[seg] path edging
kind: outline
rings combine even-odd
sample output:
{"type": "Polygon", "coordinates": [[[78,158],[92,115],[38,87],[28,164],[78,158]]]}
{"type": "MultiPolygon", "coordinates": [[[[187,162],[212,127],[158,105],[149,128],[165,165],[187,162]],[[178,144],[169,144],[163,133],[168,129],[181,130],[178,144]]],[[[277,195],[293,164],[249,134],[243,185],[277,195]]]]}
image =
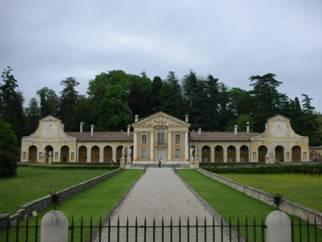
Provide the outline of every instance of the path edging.
{"type": "MultiPolygon", "coordinates": [[[[196,170],[206,176],[214,180],[230,187],[236,190],[245,194],[246,195],[261,201],[268,205],[273,206],[273,196],[269,193],[263,191],[259,189],[242,184],[239,183],[230,179],[200,168],[196,170]]],[[[316,218],[322,222],[322,213],[319,212],[296,203],[288,200],[285,200],[283,204],[281,205],[280,209],[288,214],[297,216],[306,221],[308,219],[310,223],[314,224],[316,218]]]]}

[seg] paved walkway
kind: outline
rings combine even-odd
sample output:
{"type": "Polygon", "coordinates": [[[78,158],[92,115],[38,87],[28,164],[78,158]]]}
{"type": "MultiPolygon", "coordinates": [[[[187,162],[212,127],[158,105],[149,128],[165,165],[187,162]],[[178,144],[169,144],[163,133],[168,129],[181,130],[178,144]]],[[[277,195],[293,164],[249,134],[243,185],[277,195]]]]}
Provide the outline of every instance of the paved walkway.
{"type": "MultiPolygon", "coordinates": [[[[186,226],[188,215],[190,218],[190,225],[195,225],[196,217],[199,219],[199,225],[203,224],[206,217],[208,225],[211,225],[213,220],[212,216],[203,206],[200,202],[186,186],[177,176],[171,168],[148,168],[145,173],[140,179],[124,200],[114,212],[111,217],[112,224],[116,224],[119,217],[120,224],[125,226],[127,216],[129,219],[129,224],[134,225],[135,218],[137,217],[139,225],[143,225],[145,215],[148,225],[152,225],[154,216],[155,218],[157,227],[161,225],[161,219],[163,216],[165,225],[169,225],[171,216],[173,219],[173,225],[178,225],[178,218],[181,217],[181,224],[186,226]]],[[[189,232],[190,236],[190,241],[196,241],[196,228],[191,228],[189,232]]],[[[179,230],[177,227],[173,229],[173,241],[178,241],[179,230]]],[[[167,226],[164,231],[165,237],[165,241],[170,241],[170,230],[167,226]]],[[[213,241],[212,235],[214,235],[210,226],[207,232],[207,237],[209,241],[213,241]]],[[[152,228],[147,228],[147,241],[152,241],[152,228]]],[[[161,241],[161,227],[156,230],[156,241],[161,241]]],[[[204,241],[204,230],[199,229],[198,234],[200,241],[204,241]]],[[[143,229],[138,230],[138,241],[143,241],[143,229]]],[[[130,232],[129,241],[134,241],[134,229],[130,228],[130,232]]],[[[182,241],[186,241],[187,230],[182,228],[182,241]]],[[[216,241],[220,241],[220,231],[218,227],[216,230],[216,241]]],[[[102,237],[102,241],[107,241],[107,232],[103,230],[102,237]]],[[[125,241],[125,228],[120,234],[121,241],[125,241]]],[[[116,230],[111,232],[112,241],[116,241],[116,230]]]]}

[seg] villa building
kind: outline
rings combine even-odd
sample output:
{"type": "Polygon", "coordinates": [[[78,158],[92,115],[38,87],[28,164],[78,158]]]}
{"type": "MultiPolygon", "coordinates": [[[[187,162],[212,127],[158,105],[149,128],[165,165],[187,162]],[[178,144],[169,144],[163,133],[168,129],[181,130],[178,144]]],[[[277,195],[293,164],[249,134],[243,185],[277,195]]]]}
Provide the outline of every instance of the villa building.
{"type": "Polygon", "coordinates": [[[290,120],[283,116],[278,115],[268,119],[263,133],[251,133],[248,126],[244,132],[240,132],[236,125],[233,132],[210,132],[199,129],[195,131],[190,129],[188,115],[183,121],[162,112],[158,112],[148,117],[141,119],[136,115],[134,124],[128,126],[127,131],[114,132],[95,132],[92,124],[90,132],[84,132],[82,122],[79,132],[64,132],[64,126],[60,120],[51,116],[46,117],[39,121],[39,125],[35,133],[22,138],[21,149],[21,162],[28,162],[50,163],[61,162],[102,163],[109,163],[123,161],[129,164],[138,164],[155,163],[160,160],[164,163],[179,163],[210,162],[223,163],[254,162],[267,163],[299,161],[309,161],[309,138],[296,134],[291,127],[290,120]]]}

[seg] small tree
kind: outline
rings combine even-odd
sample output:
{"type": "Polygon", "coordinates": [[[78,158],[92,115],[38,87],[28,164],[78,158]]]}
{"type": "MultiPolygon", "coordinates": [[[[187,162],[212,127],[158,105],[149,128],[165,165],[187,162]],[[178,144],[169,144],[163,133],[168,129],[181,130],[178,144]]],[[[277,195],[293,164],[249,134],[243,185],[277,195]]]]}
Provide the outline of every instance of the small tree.
{"type": "Polygon", "coordinates": [[[17,144],[17,140],[15,135],[9,124],[4,121],[0,118],[0,177],[4,177],[15,176],[16,174],[16,162],[18,154],[17,144]]]}

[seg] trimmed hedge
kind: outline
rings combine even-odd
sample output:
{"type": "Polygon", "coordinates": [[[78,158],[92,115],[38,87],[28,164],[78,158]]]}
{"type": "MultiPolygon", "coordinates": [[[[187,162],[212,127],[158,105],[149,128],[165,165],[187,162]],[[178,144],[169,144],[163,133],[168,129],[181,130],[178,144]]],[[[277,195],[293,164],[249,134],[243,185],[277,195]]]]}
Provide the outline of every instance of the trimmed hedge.
{"type": "Polygon", "coordinates": [[[320,175],[322,172],[322,163],[318,163],[300,164],[299,163],[295,164],[276,164],[272,165],[260,164],[238,164],[234,163],[234,165],[226,164],[217,165],[207,164],[203,163],[200,167],[211,172],[218,173],[287,173],[316,174],[320,175]]]}
{"type": "Polygon", "coordinates": [[[113,170],[119,168],[119,164],[117,163],[112,164],[100,163],[91,164],[87,163],[54,163],[50,164],[32,163],[19,163],[16,165],[21,166],[28,166],[37,168],[37,167],[41,168],[56,169],[102,169],[113,170]]]}

